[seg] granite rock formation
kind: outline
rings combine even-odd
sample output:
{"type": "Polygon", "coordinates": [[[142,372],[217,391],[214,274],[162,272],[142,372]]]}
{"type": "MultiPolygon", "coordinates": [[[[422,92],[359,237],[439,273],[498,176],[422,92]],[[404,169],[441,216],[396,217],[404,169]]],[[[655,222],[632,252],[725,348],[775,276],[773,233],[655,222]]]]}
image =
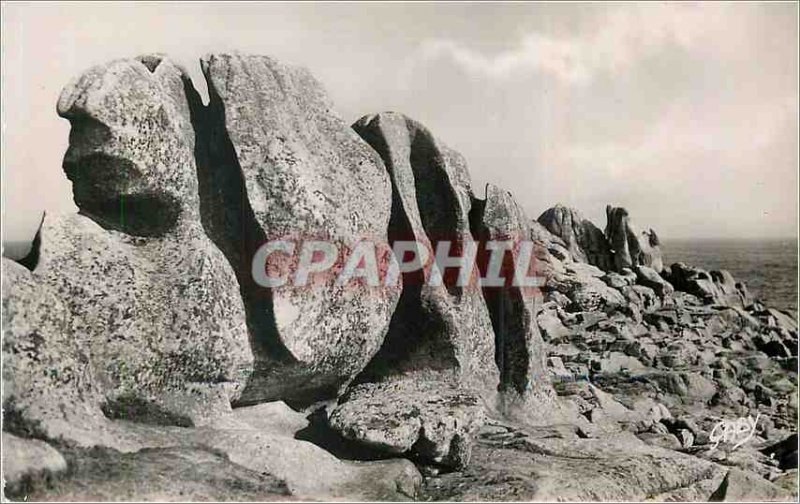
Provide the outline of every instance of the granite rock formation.
{"type": "MultiPolygon", "coordinates": [[[[413,452],[427,462],[461,467],[468,461],[470,438],[483,413],[481,403],[492,405],[497,391],[498,369],[494,361],[494,340],[490,316],[480,290],[473,282],[461,286],[455,277],[442,266],[440,284],[426,283],[434,269],[404,273],[402,294],[382,348],[357,381],[362,384],[349,391],[331,417],[333,427],[351,439],[371,445],[385,446],[392,452],[413,452]],[[431,428],[436,425],[451,425],[445,429],[431,428]],[[411,424],[401,418],[415,418],[411,424]]],[[[428,254],[434,262],[438,246],[449,246],[448,253],[454,255],[473,243],[469,220],[472,198],[469,175],[463,158],[437,140],[424,126],[400,114],[383,113],[361,119],[354,124],[355,131],[380,154],[391,177],[393,192],[389,233],[393,241],[412,240],[416,242],[414,255],[428,254]]]]}
{"type": "Polygon", "coordinates": [[[303,401],[336,396],[338,390],[361,371],[383,342],[398,295],[388,290],[377,296],[368,285],[336,286],[334,274],[311,280],[307,289],[264,288],[254,284],[250,262],[257,247],[269,239],[288,237],[297,240],[330,240],[341,249],[354,247],[361,239],[385,245],[391,206],[391,183],[379,156],[338,117],[319,83],[304,69],[289,67],[267,57],[221,54],[204,57],[201,63],[208,85],[211,103],[206,108],[190,93],[194,119],[203,148],[198,149],[198,164],[207,174],[200,190],[207,200],[207,227],[209,234],[229,259],[237,273],[255,341],[256,370],[241,398],[242,404],[277,399],[295,399],[303,401]]]}
{"type": "Polygon", "coordinates": [[[551,233],[562,240],[566,246],[571,258],[577,262],[586,262],[607,271],[613,263],[613,257],[607,241],[602,231],[582,215],[580,211],[558,204],[542,213],[536,220],[551,233]]]}
{"type": "MultiPolygon", "coordinates": [[[[18,280],[44,296],[56,297],[64,308],[53,302],[54,314],[63,311],[62,328],[45,324],[40,329],[48,332],[47,345],[59,345],[60,338],[69,338],[81,357],[70,357],[75,350],[64,349],[62,365],[74,358],[81,358],[70,370],[85,377],[79,380],[68,373],[59,374],[65,385],[79,382],[79,399],[66,401],[87,415],[86,419],[54,413],[59,422],[72,421],[72,426],[61,428],[60,435],[69,436],[85,431],[102,408],[111,409],[131,401],[169,410],[167,396],[195,385],[217,387],[235,398],[253,366],[242,302],[229,263],[206,235],[202,226],[193,151],[194,137],[179,68],[160,56],[116,61],[90,69],[64,89],[58,103],[58,113],[71,121],[70,145],[62,166],[71,182],[80,215],[46,217],[39,232],[38,260],[31,276],[18,280]]],[[[22,388],[39,386],[37,380],[19,384],[22,388]]],[[[18,326],[12,322],[5,331],[13,333],[18,326]]]]}
{"type": "MultiPolygon", "coordinates": [[[[495,355],[501,374],[501,389],[506,395],[512,394],[532,403],[535,408],[541,408],[552,399],[553,393],[546,375],[545,361],[546,351],[536,320],[536,316],[541,299],[539,292],[540,285],[522,286],[507,280],[516,274],[515,265],[529,263],[526,273],[533,272],[537,281],[541,283],[544,269],[537,265],[536,251],[531,249],[526,252],[521,246],[522,242],[531,240],[531,221],[510,193],[490,184],[486,188],[485,199],[480,202],[480,213],[475,216],[475,231],[481,242],[510,242],[511,250],[507,251],[499,270],[506,281],[501,285],[488,285],[486,281],[482,287],[491,315],[495,338],[495,355]]],[[[491,264],[485,260],[479,261],[484,279],[489,277],[491,264]]]]}
{"type": "Polygon", "coordinates": [[[670,266],[667,277],[678,289],[696,296],[705,303],[746,308],[752,305],[754,301],[744,284],[736,281],[728,271],[721,271],[713,270],[709,272],[700,268],[686,265],[682,263],[675,263],[670,266]]]}
{"type": "Polygon", "coordinates": [[[661,273],[664,267],[659,240],[656,234],[652,229],[640,232],[630,218],[626,208],[606,206],[607,224],[604,232],[612,251],[614,266],[618,272],[626,268],[631,269],[641,266],[650,268],[657,273],[661,273]]]}
{"type": "Polygon", "coordinates": [[[3,459],[6,497],[21,500],[526,500],[797,500],[797,315],[765,306],[727,271],[707,271],[679,263],[665,269],[655,232],[638,233],[624,209],[609,207],[605,234],[575,210],[556,205],[532,221],[507,190],[489,185],[482,200],[474,194],[464,159],[420,124],[396,112],[366,116],[349,129],[334,112],[320,85],[308,73],[265,57],[221,54],[202,59],[211,101],[205,106],[184,71],[158,54],[93,67],[64,89],[57,109],[73,126],[63,168],[72,183],[79,215],[45,217],[30,255],[20,264],[2,259],[3,459]],[[262,286],[253,279],[252,257],[265,240],[289,237],[298,243],[327,238],[348,249],[361,239],[385,246],[381,271],[399,273],[396,287],[336,286],[325,276],[302,289],[262,286]],[[388,247],[409,239],[430,253],[447,240],[453,252],[476,245],[478,260],[469,284],[459,286],[446,268],[440,285],[425,283],[425,275],[399,270],[406,257],[388,253],[388,247]],[[486,241],[533,242],[530,250],[512,247],[498,266],[508,271],[511,261],[529,253],[537,287],[491,283],[486,241]],[[745,433],[749,436],[736,446],[719,431],[745,433]]]}

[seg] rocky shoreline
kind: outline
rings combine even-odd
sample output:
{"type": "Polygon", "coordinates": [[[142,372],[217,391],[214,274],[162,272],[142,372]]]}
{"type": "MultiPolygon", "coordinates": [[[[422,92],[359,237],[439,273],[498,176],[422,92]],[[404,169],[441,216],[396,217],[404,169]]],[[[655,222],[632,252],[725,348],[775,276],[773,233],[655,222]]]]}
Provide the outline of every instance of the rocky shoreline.
{"type": "Polygon", "coordinates": [[[262,56],[215,54],[200,60],[211,100],[205,106],[184,70],[160,54],[120,60],[92,68],[64,88],[57,109],[73,126],[63,168],[72,184],[79,215],[45,216],[30,255],[18,263],[3,257],[3,460],[6,496],[14,500],[786,500],[797,499],[797,322],[793,315],[763,305],[726,271],[709,271],[663,258],[655,231],[639,229],[625,209],[609,206],[604,231],[572,209],[558,205],[531,220],[505,188],[473,189],[465,160],[417,122],[392,111],[363,117],[350,127],[338,117],[320,84],[309,73],[262,56]],[[251,258],[266,239],[290,235],[353,242],[366,237],[389,243],[401,236],[434,249],[444,236],[461,244],[491,240],[533,240],[540,291],[535,297],[516,286],[465,288],[421,283],[412,273],[402,273],[402,288],[375,290],[361,284],[343,288],[332,280],[306,289],[264,289],[253,281],[251,258]]]}

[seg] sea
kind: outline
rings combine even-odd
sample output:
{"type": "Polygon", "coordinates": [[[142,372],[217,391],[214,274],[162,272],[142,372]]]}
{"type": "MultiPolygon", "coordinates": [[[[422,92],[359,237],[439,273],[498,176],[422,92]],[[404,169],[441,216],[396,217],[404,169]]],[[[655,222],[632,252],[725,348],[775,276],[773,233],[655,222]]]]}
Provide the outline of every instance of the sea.
{"type": "Polygon", "coordinates": [[[797,317],[798,289],[798,248],[797,241],[792,239],[689,239],[685,240],[661,240],[661,247],[665,265],[681,262],[708,270],[717,269],[724,269],[729,271],[737,281],[743,281],[752,295],[764,302],[767,306],[789,311],[797,317]]]}

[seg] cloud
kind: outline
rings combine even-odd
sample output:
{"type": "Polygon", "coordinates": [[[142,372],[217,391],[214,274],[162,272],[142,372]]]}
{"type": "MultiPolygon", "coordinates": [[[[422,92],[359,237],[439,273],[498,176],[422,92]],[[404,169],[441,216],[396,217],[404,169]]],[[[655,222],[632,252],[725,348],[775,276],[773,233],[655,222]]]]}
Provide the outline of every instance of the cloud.
{"type": "Polygon", "coordinates": [[[658,121],[640,132],[630,132],[628,137],[605,142],[579,143],[568,145],[556,154],[561,160],[548,160],[553,164],[568,163],[575,167],[586,166],[607,167],[609,175],[632,177],[641,177],[646,174],[638,171],[644,167],[657,166],[668,158],[705,154],[714,155],[721,161],[740,161],[757,157],[785,137],[792,138],[797,134],[798,95],[791,96],[777,97],[757,103],[742,104],[739,109],[728,109],[712,114],[699,114],[696,104],[685,101],[678,101],[670,105],[658,121]]]}
{"type": "Polygon", "coordinates": [[[696,48],[700,49],[713,47],[721,51],[729,51],[739,43],[720,43],[720,34],[740,35],[741,31],[730,24],[740,25],[735,12],[727,11],[723,17],[718,5],[637,4],[613,7],[603,13],[595,26],[600,27],[590,34],[549,34],[542,31],[533,31],[524,34],[514,48],[492,55],[487,55],[454,40],[443,38],[428,39],[421,44],[418,54],[421,63],[429,63],[442,58],[450,60],[469,73],[500,81],[522,74],[541,72],[566,83],[576,85],[587,84],[600,72],[622,70],[663,47],[672,46],[687,49],[696,48]]]}

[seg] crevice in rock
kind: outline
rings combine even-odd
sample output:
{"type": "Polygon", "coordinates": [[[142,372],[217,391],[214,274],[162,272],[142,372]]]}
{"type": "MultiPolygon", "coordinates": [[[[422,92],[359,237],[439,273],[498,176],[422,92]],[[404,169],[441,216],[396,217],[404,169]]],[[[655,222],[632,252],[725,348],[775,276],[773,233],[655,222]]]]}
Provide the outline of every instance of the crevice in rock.
{"type": "MultiPolygon", "coordinates": [[[[402,274],[402,289],[400,298],[392,316],[383,344],[361,373],[354,379],[353,384],[378,381],[383,377],[421,369],[448,370],[458,366],[453,345],[446,340],[447,326],[440,313],[423,301],[423,290],[425,283],[425,275],[421,270],[402,274]]],[[[392,191],[392,202],[388,233],[388,244],[393,247],[396,241],[417,240],[394,177],[394,165],[384,138],[370,127],[355,130],[381,157],[390,176],[392,191]]],[[[426,175],[420,172],[415,178],[422,178],[426,175]]]]}
{"type": "Polygon", "coordinates": [[[164,58],[158,55],[143,55],[136,58],[153,74],[164,58]]]}
{"type": "MultiPolygon", "coordinates": [[[[442,155],[431,133],[424,129],[418,127],[414,132],[410,147],[410,163],[413,173],[416,198],[422,225],[427,236],[431,243],[431,251],[434,255],[440,242],[451,241],[450,254],[455,257],[463,253],[463,238],[458,231],[461,226],[458,216],[461,212],[458,196],[449,180],[442,155]]],[[[457,285],[458,269],[448,268],[443,273],[443,283],[450,295],[457,296],[462,293],[462,288],[457,285]]]]}
{"type": "MultiPolygon", "coordinates": [[[[488,309],[494,333],[495,349],[495,360],[500,376],[500,391],[513,390],[520,394],[525,392],[529,385],[528,366],[530,350],[526,335],[526,313],[523,296],[519,288],[511,285],[514,269],[514,261],[511,252],[505,252],[500,273],[506,280],[506,285],[499,287],[481,286],[482,293],[488,309]]],[[[473,198],[469,218],[472,235],[479,244],[476,262],[481,275],[486,276],[491,251],[486,249],[487,242],[495,238],[483,222],[487,203],[486,199],[473,198]]]]}
{"type": "Polygon", "coordinates": [[[445,372],[458,367],[453,345],[444,336],[449,332],[446,323],[435,310],[426,310],[422,294],[422,286],[418,284],[403,285],[401,296],[390,322],[388,331],[381,348],[354,381],[354,385],[362,383],[380,381],[381,378],[421,370],[445,372]]]}
{"type": "Polygon", "coordinates": [[[101,410],[106,417],[113,420],[125,420],[131,422],[163,426],[194,427],[192,420],[188,417],[171,412],[154,403],[148,401],[136,395],[128,395],[106,400],[101,406],[101,410]]]}
{"type": "Polygon", "coordinates": [[[296,432],[293,438],[309,442],[327,451],[340,460],[365,461],[384,460],[396,458],[402,458],[402,456],[389,453],[346,438],[331,428],[328,422],[328,415],[325,408],[319,408],[308,416],[309,423],[307,427],[296,432]]]}
{"type": "MultiPolygon", "coordinates": [[[[235,272],[246,312],[246,317],[252,350],[256,361],[254,376],[278,366],[295,362],[294,358],[281,342],[275,321],[272,295],[271,291],[256,284],[251,275],[251,260],[259,246],[268,241],[265,233],[257,221],[249,200],[244,178],[237,154],[226,127],[225,106],[209,77],[205,75],[209,96],[209,106],[203,105],[202,99],[188,76],[183,75],[183,83],[189,106],[191,120],[195,133],[195,158],[198,178],[201,220],[206,233],[225,256],[235,272]]],[[[251,379],[242,395],[247,397],[247,388],[254,386],[251,379]]]]}
{"type": "Polygon", "coordinates": [[[45,217],[45,213],[43,212],[37,231],[32,241],[30,250],[24,257],[20,258],[17,262],[31,271],[33,271],[39,263],[41,247],[41,233],[42,227],[45,217]]]}

